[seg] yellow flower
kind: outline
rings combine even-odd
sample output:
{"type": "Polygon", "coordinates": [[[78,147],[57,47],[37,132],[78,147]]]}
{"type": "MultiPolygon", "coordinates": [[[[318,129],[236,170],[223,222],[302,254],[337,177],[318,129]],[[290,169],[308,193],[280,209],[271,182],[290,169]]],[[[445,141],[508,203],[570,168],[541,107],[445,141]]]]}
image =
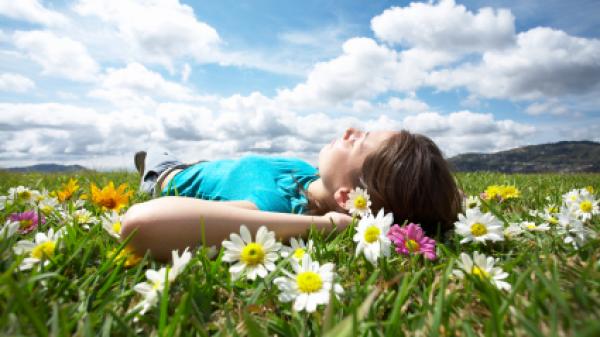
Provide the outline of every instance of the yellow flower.
{"type": "Polygon", "coordinates": [[[491,185],[487,187],[485,191],[485,199],[488,200],[496,199],[500,194],[501,188],[501,186],[497,185],[491,185]]]}
{"type": "Polygon", "coordinates": [[[513,185],[510,185],[506,186],[502,186],[501,195],[502,199],[506,200],[507,199],[518,198],[520,195],[520,191],[513,185]]]}
{"type": "Polygon", "coordinates": [[[76,179],[70,178],[66,185],[64,185],[62,189],[56,192],[57,197],[60,202],[64,202],[72,197],[75,192],[80,188],[76,179]]]}
{"type": "Polygon", "coordinates": [[[131,196],[133,192],[131,191],[125,192],[128,186],[127,184],[121,184],[116,190],[112,181],[108,185],[101,189],[99,189],[96,185],[92,183],[91,188],[92,201],[96,204],[104,209],[113,210],[117,211],[124,207],[128,203],[131,196]]]}
{"type": "MultiPolygon", "coordinates": [[[[131,246],[127,245],[116,255],[115,260],[116,263],[119,263],[125,260],[124,267],[129,268],[139,264],[142,259],[142,257],[136,254],[131,246]]],[[[107,258],[111,259],[114,255],[116,251],[116,248],[107,253],[107,258]]]]}
{"type": "Polygon", "coordinates": [[[490,200],[495,199],[504,200],[516,198],[520,197],[520,191],[513,185],[491,185],[486,188],[484,195],[486,200],[490,200]]]}

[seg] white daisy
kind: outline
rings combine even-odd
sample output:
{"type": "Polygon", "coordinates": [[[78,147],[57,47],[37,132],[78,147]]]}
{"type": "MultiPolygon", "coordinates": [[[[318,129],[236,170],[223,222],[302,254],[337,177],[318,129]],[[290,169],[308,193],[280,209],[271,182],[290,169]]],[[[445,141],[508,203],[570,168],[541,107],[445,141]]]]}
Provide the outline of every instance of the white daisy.
{"type": "Polygon", "coordinates": [[[469,209],[480,208],[481,206],[481,202],[478,196],[469,196],[468,198],[464,199],[463,209],[465,210],[469,209]]]}
{"type": "Polygon", "coordinates": [[[53,228],[50,228],[47,233],[39,232],[34,236],[34,241],[22,240],[16,243],[13,249],[16,254],[28,254],[28,257],[24,258],[19,270],[24,270],[31,269],[36,264],[44,260],[44,266],[50,262],[48,258],[54,256],[58,240],[62,235],[62,231],[60,230],[55,233],[53,228]]]}
{"type": "Polygon", "coordinates": [[[368,261],[375,265],[382,254],[386,257],[390,255],[390,250],[391,242],[387,235],[391,225],[393,222],[393,214],[389,213],[384,215],[384,211],[382,207],[375,218],[372,214],[371,214],[361,219],[355,228],[356,232],[354,235],[353,240],[358,243],[356,249],[356,257],[362,252],[368,261]]]}
{"type": "Polygon", "coordinates": [[[122,218],[116,210],[111,212],[107,212],[103,214],[102,219],[102,226],[105,231],[115,238],[120,240],[121,238],[120,234],[122,225],[121,220],[122,222],[122,218]]]}
{"type": "Polygon", "coordinates": [[[345,204],[345,209],[347,209],[350,214],[362,217],[364,217],[371,213],[370,207],[371,205],[370,197],[366,189],[364,190],[359,187],[357,187],[349,193],[349,198],[345,204]]]}
{"type": "Polygon", "coordinates": [[[89,230],[90,226],[95,224],[98,223],[98,218],[94,217],[93,213],[88,210],[84,208],[80,209],[78,209],[73,212],[71,216],[72,222],[78,225],[87,230],[89,230]]]}
{"type": "Polygon", "coordinates": [[[327,263],[321,266],[318,261],[312,261],[310,254],[304,254],[300,263],[294,259],[290,259],[294,274],[284,270],[286,277],[278,277],[272,282],[278,287],[281,292],[278,297],[280,301],[285,302],[294,301],[293,308],[296,311],[300,311],[305,310],[310,313],[316,310],[317,305],[328,303],[330,294],[332,287],[336,296],[344,292],[342,287],[333,280],[335,276],[333,263],[327,263]]]}
{"type": "Polygon", "coordinates": [[[191,258],[191,254],[188,247],[179,256],[177,250],[172,251],[172,267],[162,267],[158,270],[148,269],[145,274],[147,281],[139,283],[134,286],[135,291],[142,295],[142,299],[133,309],[134,311],[140,309],[139,314],[143,315],[144,314],[158,303],[158,299],[165,287],[166,281],[170,283],[174,282],[178,275],[185,269],[191,258]]]}
{"type": "Polygon", "coordinates": [[[47,196],[49,197],[41,198],[38,204],[38,208],[43,214],[48,215],[56,211],[59,206],[59,202],[57,198],[51,197],[47,196]]]}
{"type": "Polygon", "coordinates": [[[161,267],[158,271],[151,269],[146,270],[145,274],[147,281],[139,283],[134,286],[134,290],[143,296],[142,300],[132,309],[135,310],[141,309],[139,313],[142,315],[157,304],[160,293],[164,290],[166,278],[168,277],[166,267],[161,267]]]}
{"type": "Polygon", "coordinates": [[[565,207],[561,207],[561,212],[557,215],[558,219],[558,223],[556,229],[558,234],[565,237],[564,242],[568,244],[572,244],[576,249],[584,244],[589,238],[593,236],[593,232],[587,229],[582,221],[572,211],[565,207]]]}
{"type": "Polygon", "coordinates": [[[17,187],[13,187],[9,189],[8,194],[8,198],[12,203],[17,202],[22,202],[33,205],[38,199],[40,195],[40,192],[36,190],[27,188],[23,186],[19,186],[17,187]]]}
{"type": "Polygon", "coordinates": [[[574,189],[562,195],[563,202],[568,208],[572,208],[572,205],[577,202],[580,198],[580,190],[578,189],[574,189]]]}
{"type": "Polygon", "coordinates": [[[177,277],[185,268],[191,259],[192,255],[189,250],[189,246],[185,249],[180,256],[177,250],[172,250],[172,267],[169,271],[168,277],[170,282],[173,282],[177,277]]]}
{"type": "Polygon", "coordinates": [[[503,226],[499,220],[495,216],[490,213],[483,214],[478,208],[465,210],[467,215],[459,214],[459,219],[455,223],[456,233],[464,237],[460,242],[461,244],[472,241],[485,243],[487,241],[503,241],[503,226]]]}
{"type": "Polygon", "coordinates": [[[20,226],[20,222],[7,220],[0,230],[0,240],[7,239],[11,237],[16,233],[20,226]]]}
{"type": "Polygon", "coordinates": [[[221,245],[226,249],[222,260],[226,262],[238,262],[229,268],[233,280],[238,279],[245,270],[248,279],[255,280],[257,276],[264,278],[268,273],[268,271],[272,271],[276,268],[274,262],[278,259],[281,243],[275,241],[275,233],[267,230],[266,226],[261,226],[256,233],[256,241],[252,241],[251,235],[248,229],[245,225],[240,225],[240,235],[233,233],[230,234],[230,241],[224,240],[221,245]]]}
{"type": "Polygon", "coordinates": [[[285,258],[290,257],[298,261],[300,261],[305,254],[311,254],[313,250],[313,241],[311,240],[308,241],[307,245],[302,238],[295,239],[293,236],[290,240],[290,246],[282,246],[281,256],[285,258]]]}
{"type": "MultiPolygon", "coordinates": [[[[579,198],[575,202],[571,203],[570,209],[573,212],[585,222],[593,217],[592,216],[600,213],[599,201],[594,199],[593,195],[589,193],[585,193],[581,192],[579,198]]],[[[584,189],[583,191],[588,191],[584,189]]]]}
{"type": "Polygon", "coordinates": [[[0,196],[0,211],[4,210],[6,206],[10,204],[10,201],[8,197],[6,196],[0,196]]]}
{"type": "Polygon", "coordinates": [[[467,254],[463,253],[460,254],[460,258],[457,262],[459,269],[453,270],[453,274],[460,279],[465,279],[465,273],[481,278],[481,280],[488,281],[493,285],[499,289],[508,291],[511,289],[511,285],[503,280],[508,277],[508,273],[504,272],[500,267],[494,267],[495,260],[492,256],[488,257],[484,254],[480,254],[477,251],[473,253],[473,258],[467,254]]]}
{"type": "Polygon", "coordinates": [[[503,233],[505,237],[506,237],[510,239],[514,238],[517,236],[521,235],[524,231],[520,224],[518,223],[510,223],[510,225],[504,229],[503,233]]]}
{"type": "Polygon", "coordinates": [[[539,232],[546,231],[550,230],[550,227],[548,223],[542,223],[538,225],[534,222],[526,221],[524,221],[520,223],[520,225],[523,230],[532,231],[537,231],[539,232]]]}

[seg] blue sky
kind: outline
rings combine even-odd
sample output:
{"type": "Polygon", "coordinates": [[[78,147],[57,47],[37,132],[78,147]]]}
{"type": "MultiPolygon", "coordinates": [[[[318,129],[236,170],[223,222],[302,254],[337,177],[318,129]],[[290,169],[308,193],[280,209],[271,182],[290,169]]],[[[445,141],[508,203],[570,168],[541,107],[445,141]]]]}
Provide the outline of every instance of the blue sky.
{"type": "Polygon", "coordinates": [[[437,1],[420,3],[403,1],[204,1],[144,0],[0,1],[0,167],[49,162],[77,163],[97,168],[129,167],[133,151],[150,147],[171,149],[184,160],[241,156],[250,153],[297,156],[314,163],[320,148],[350,126],[368,129],[403,128],[428,135],[450,156],[466,152],[492,152],[528,144],[581,139],[600,141],[600,1],[437,1]]]}

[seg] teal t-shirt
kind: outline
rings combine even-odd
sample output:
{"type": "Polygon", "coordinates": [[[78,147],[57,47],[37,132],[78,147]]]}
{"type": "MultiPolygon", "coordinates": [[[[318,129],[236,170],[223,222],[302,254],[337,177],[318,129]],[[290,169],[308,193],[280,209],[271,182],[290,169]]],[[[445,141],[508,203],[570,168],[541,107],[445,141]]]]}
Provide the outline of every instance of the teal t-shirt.
{"type": "Polygon", "coordinates": [[[303,189],[308,189],[308,184],[318,178],[317,169],[308,163],[299,159],[253,155],[249,155],[238,159],[231,159],[202,162],[194,165],[176,174],[162,192],[162,195],[175,195],[192,197],[207,200],[246,200],[254,203],[258,209],[265,211],[280,212],[301,214],[306,211],[307,199],[298,189],[299,184],[303,189]]]}

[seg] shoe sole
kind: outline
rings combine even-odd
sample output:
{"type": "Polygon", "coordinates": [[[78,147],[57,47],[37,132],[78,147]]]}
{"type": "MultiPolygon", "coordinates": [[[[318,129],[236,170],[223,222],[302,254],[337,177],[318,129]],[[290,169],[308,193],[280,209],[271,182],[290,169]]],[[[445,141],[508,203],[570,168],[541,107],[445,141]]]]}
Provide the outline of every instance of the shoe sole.
{"type": "Polygon", "coordinates": [[[140,175],[143,175],[145,167],[145,160],[147,153],[144,151],[140,151],[135,153],[134,158],[134,163],[137,170],[140,175]]]}

